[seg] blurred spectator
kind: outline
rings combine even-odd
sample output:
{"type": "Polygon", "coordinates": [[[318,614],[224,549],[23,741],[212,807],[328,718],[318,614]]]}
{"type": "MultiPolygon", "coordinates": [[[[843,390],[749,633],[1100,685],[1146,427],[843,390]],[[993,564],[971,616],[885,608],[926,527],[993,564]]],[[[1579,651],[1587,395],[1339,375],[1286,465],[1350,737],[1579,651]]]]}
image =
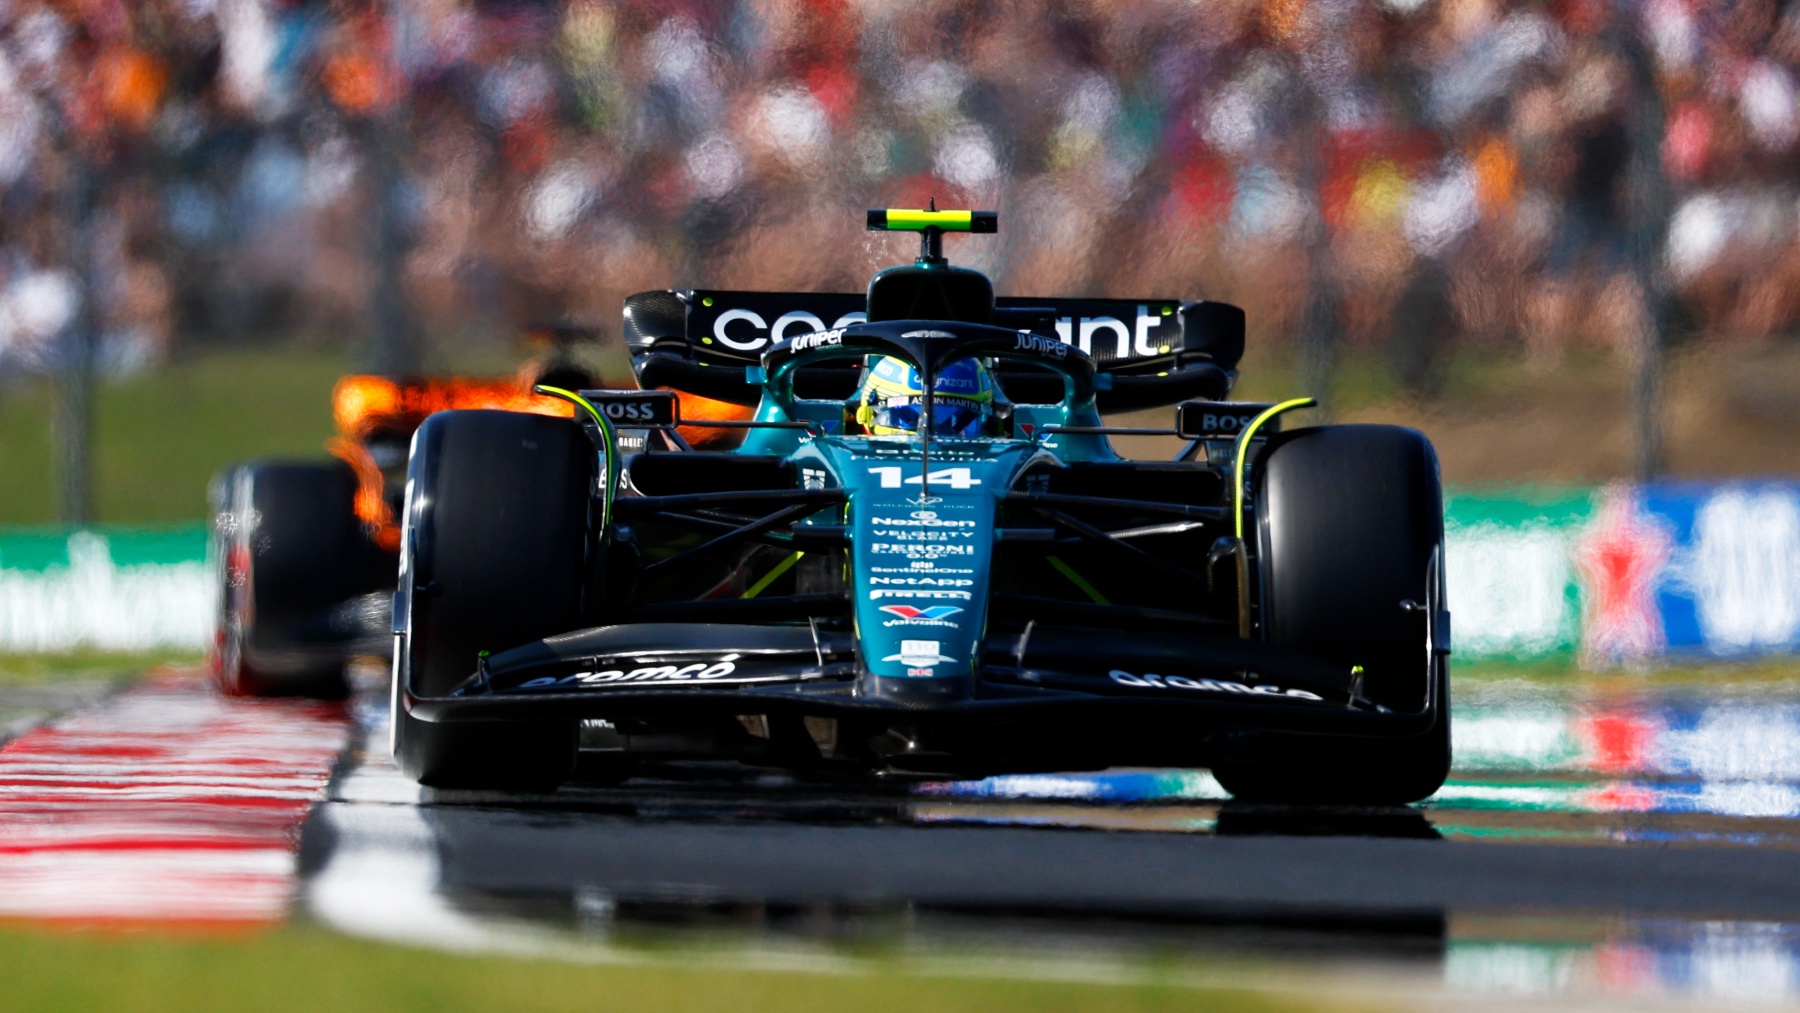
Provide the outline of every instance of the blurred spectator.
{"type": "Polygon", "coordinates": [[[87,298],[102,369],[122,373],[157,361],[177,341],[253,341],[296,332],[366,333],[385,277],[428,342],[509,333],[523,318],[568,314],[610,322],[626,292],[670,285],[859,288],[870,270],[908,256],[904,242],[860,233],[861,207],[926,202],[997,207],[1006,221],[998,240],[952,244],[952,256],[991,271],[1003,292],[1204,295],[1245,303],[1260,338],[1284,340],[1300,330],[1309,292],[1329,293],[1337,342],[1386,348],[1407,383],[1429,389],[1444,353],[1460,340],[1552,358],[1573,344],[1628,348],[1643,298],[1629,269],[1634,115],[1651,87],[1663,110],[1657,162],[1674,194],[1664,253],[1674,291],[1703,335],[1742,340],[1789,332],[1799,319],[1800,4],[1687,0],[1285,0],[1264,4],[981,5],[955,0],[739,0],[721,3],[500,0],[9,0],[0,14],[0,372],[47,370],[87,298]]]}

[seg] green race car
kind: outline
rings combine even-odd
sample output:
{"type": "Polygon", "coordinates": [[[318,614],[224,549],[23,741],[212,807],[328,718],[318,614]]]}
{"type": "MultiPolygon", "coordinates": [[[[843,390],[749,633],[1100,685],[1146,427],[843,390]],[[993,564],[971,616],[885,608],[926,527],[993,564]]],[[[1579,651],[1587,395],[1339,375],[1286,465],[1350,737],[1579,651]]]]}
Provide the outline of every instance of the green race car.
{"type": "Polygon", "coordinates": [[[573,775],[623,779],[645,760],[718,760],[889,777],[957,777],[1126,765],[1206,767],[1241,798],[1393,804],[1420,800],[1440,787],[1449,764],[1448,614],[1444,600],[1442,504],[1435,451],[1418,431],[1382,425],[1279,429],[1283,413],[1312,403],[1248,404],[1226,400],[1244,342],[1243,312],[1213,301],[996,298],[988,278],[943,260],[944,231],[994,232],[993,212],[872,210],[870,227],[921,232],[920,259],[876,274],[865,294],[646,292],[627,299],[624,326],[641,390],[538,389],[575,403],[575,420],[491,411],[446,411],[427,418],[411,444],[394,624],[393,747],[403,770],[429,785],[546,789],[573,775]],[[1120,433],[1167,433],[1187,440],[1172,462],[1124,460],[1107,439],[1120,433]],[[683,419],[682,394],[753,407],[747,420],[683,419]],[[1168,428],[1110,429],[1102,412],[1170,407],[1168,428]],[[695,427],[743,431],[734,450],[693,450],[695,427]]]}

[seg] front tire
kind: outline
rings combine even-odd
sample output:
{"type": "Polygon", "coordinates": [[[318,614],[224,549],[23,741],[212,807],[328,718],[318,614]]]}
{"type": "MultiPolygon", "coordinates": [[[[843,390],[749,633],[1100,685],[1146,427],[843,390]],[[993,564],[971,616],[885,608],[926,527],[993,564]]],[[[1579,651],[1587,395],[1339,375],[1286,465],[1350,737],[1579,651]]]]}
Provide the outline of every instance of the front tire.
{"type": "Polygon", "coordinates": [[[401,570],[404,631],[396,648],[393,748],[400,769],[425,785],[444,788],[552,789],[571,774],[578,754],[576,721],[489,723],[423,721],[406,710],[404,688],[421,697],[444,697],[476,672],[480,652],[494,653],[582,626],[583,593],[589,566],[588,511],[595,453],[579,427],[566,419],[496,411],[449,411],[430,416],[414,436],[409,464],[401,570]]]}
{"type": "Polygon", "coordinates": [[[1432,686],[1437,722],[1424,734],[1399,739],[1281,734],[1248,735],[1228,741],[1212,772],[1233,796],[1257,801],[1391,805],[1422,801],[1441,787],[1450,769],[1449,663],[1429,642],[1429,609],[1442,609],[1443,509],[1437,459],[1428,439],[1414,430],[1390,426],[1356,425],[1299,429],[1270,440],[1257,477],[1258,560],[1264,640],[1367,673],[1363,693],[1369,701],[1399,712],[1418,712],[1432,686]]]}

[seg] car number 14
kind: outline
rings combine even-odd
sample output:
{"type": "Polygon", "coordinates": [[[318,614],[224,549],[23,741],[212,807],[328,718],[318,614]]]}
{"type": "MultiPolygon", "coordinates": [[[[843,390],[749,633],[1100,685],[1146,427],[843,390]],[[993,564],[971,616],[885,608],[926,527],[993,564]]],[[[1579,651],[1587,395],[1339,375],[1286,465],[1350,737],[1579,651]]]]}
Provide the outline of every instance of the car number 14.
{"type": "Polygon", "coordinates": [[[980,479],[974,478],[969,467],[954,467],[935,470],[924,476],[917,473],[905,477],[906,469],[896,466],[879,466],[870,468],[869,472],[879,478],[881,488],[888,489],[900,488],[904,485],[922,485],[928,479],[931,484],[940,485],[955,490],[963,490],[982,484],[980,479]]]}

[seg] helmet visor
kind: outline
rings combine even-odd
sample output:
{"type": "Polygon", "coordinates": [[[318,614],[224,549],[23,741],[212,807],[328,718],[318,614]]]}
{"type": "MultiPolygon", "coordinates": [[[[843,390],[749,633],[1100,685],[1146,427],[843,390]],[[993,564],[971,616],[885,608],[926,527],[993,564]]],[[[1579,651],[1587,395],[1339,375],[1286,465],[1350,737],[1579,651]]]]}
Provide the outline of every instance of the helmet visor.
{"type": "MultiPolygon", "coordinates": [[[[984,423],[990,412],[988,406],[964,399],[940,396],[933,399],[931,432],[935,435],[957,437],[975,437],[983,434],[984,423]]],[[[875,412],[875,425],[879,427],[910,432],[919,432],[924,399],[920,397],[892,398],[875,412]]]]}

